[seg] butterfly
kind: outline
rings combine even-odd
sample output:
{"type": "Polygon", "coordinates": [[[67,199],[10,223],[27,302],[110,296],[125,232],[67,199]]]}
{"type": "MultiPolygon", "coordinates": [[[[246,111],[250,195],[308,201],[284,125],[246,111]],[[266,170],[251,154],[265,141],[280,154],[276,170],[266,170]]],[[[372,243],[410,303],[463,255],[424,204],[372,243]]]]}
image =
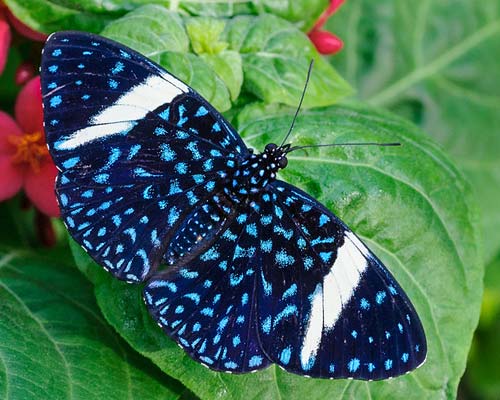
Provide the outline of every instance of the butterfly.
{"type": "Polygon", "coordinates": [[[407,373],[425,362],[426,342],[423,327],[412,304],[386,267],[338,217],[304,191],[277,178],[276,173],[286,167],[290,145],[268,144],[259,155],[248,148],[230,123],[193,89],[144,56],[120,44],[100,36],[72,31],[51,34],[42,52],[41,73],[45,129],[49,151],[59,171],[56,183],[56,193],[63,221],[71,235],[95,261],[117,278],[129,282],[145,282],[143,297],[152,319],[194,359],[213,370],[240,373],[256,371],[275,364],[292,373],[319,378],[385,379],[407,373]]]}

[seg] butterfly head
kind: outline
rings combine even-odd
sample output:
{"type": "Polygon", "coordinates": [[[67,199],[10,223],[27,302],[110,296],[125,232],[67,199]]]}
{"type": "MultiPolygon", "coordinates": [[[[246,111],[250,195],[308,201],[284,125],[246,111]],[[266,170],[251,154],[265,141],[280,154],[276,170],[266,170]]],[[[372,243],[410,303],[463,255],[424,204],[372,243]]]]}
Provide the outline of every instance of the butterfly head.
{"type": "Polygon", "coordinates": [[[286,156],[286,153],[290,147],[289,143],[283,146],[278,146],[274,143],[270,143],[266,145],[266,146],[262,154],[262,158],[267,161],[271,171],[275,173],[280,169],[282,169],[286,167],[288,163],[286,156]]]}

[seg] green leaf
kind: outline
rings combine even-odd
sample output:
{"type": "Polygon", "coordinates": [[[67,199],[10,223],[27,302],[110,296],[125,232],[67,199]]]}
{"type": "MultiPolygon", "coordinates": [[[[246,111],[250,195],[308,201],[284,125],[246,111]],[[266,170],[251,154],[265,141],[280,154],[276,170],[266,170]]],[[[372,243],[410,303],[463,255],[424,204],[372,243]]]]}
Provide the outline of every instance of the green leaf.
{"type": "MultiPolygon", "coordinates": [[[[55,31],[72,29],[88,31],[98,33],[105,25],[113,19],[123,14],[130,9],[125,8],[122,1],[113,0],[104,2],[97,0],[85,0],[76,2],[61,0],[6,0],[5,3],[16,17],[35,30],[46,33],[50,33],[55,31]]],[[[133,0],[128,2],[128,7],[142,3],[141,0],[133,0]]]]}
{"type": "Polygon", "coordinates": [[[494,261],[487,266],[484,280],[485,287],[480,322],[475,334],[473,345],[470,354],[466,372],[463,379],[463,383],[461,392],[465,394],[464,398],[475,398],[487,400],[495,400],[500,398],[500,371],[498,368],[498,354],[500,354],[500,342],[498,339],[498,333],[500,330],[500,293],[498,289],[500,286],[500,255],[494,261]]]}
{"type": "Polygon", "coordinates": [[[119,42],[134,49],[156,62],[160,62],[160,55],[164,52],[189,52],[189,40],[182,20],[177,13],[169,11],[164,7],[156,5],[146,5],[135,10],[109,24],[101,33],[103,35],[119,42]]]}
{"type": "Polygon", "coordinates": [[[75,268],[60,263],[53,250],[51,258],[34,253],[1,249],[0,254],[0,335],[1,339],[0,362],[0,397],[4,399],[124,399],[177,399],[183,389],[179,383],[161,374],[153,364],[136,353],[116,335],[103,318],[95,302],[92,288],[75,268]]]}
{"type": "Polygon", "coordinates": [[[211,54],[216,54],[226,49],[228,45],[226,42],[220,40],[220,37],[225,27],[224,21],[211,18],[190,18],[186,23],[186,29],[191,41],[191,46],[196,54],[200,54],[204,53],[211,54]]]}
{"type": "MultiPolygon", "coordinates": [[[[259,399],[263,397],[292,399],[357,398],[388,398],[399,392],[409,399],[455,397],[459,379],[465,367],[466,357],[479,314],[482,289],[482,263],[478,256],[476,218],[470,189],[460,174],[430,139],[411,124],[385,113],[357,106],[338,107],[302,111],[291,139],[295,144],[305,144],[356,141],[402,142],[402,147],[364,147],[320,148],[289,154],[289,166],[282,172],[282,177],[310,193],[341,217],[380,256],[408,294],[421,317],[427,335],[429,349],[427,362],[415,372],[392,380],[368,383],[345,380],[334,381],[309,379],[287,373],[274,366],[254,374],[232,375],[210,371],[192,360],[154,324],[142,302],[141,287],[119,282],[89,260],[83,251],[75,250],[78,264],[95,283],[98,302],[106,318],[135,349],[149,358],[169,375],[179,380],[202,399],[259,399]]],[[[248,143],[261,150],[267,142],[279,142],[287,130],[294,110],[290,108],[253,106],[240,113],[237,122],[248,143]]]]}
{"type": "Polygon", "coordinates": [[[267,103],[281,103],[296,107],[303,90],[309,64],[313,59],[315,63],[304,101],[304,107],[314,107],[334,104],[342,98],[349,95],[352,91],[350,87],[333,68],[319,55],[307,36],[290,23],[272,15],[263,15],[258,17],[244,16],[236,17],[230,20],[226,29],[227,39],[230,45],[230,49],[240,52],[242,56],[245,79],[243,88],[267,103]]]}
{"type": "Polygon", "coordinates": [[[238,97],[243,83],[243,75],[242,60],[240,54],[234,51],[226,50],[216,55],[210,54],[205,54],[201,55],[202,60],[211,67],[228,88],[231,96],[231,100],[235,101],[238,97]]]}
{"type": "Polygon", "coordinates": [[[242,67],[236,63],[232,68],[237,70],[231,75],[226,76],[224,81],[216,72],[220,71],[226,73],[222,65],[225,59],[224,52],[216,56],[221,59],[212,67],[212,62],[205,62],[203,58],[189,52],[190,40],[183,21],[178,14],[158,5],[147,5],[137,9],[108,25],[103,31],[103,35],[120,42],[138,51],[159,64],[199,92],[204,97],[215,107],[220,111],[228,110],[231,106],[229,87],[236,93],[242,85],[236,81],[241,74],[237,69],[242,67]]]}
{"type": "Polygon", "coordinates": [[[186,10],[189,14],[208,17],[223,17],[227,18],[239,15],[257,15],[266,13],[273,14],[294,23],[304,31],[308,31],[320,15],[328,6],[328,0],[284,0],[262,1],[258,0],[248,1],[241,0],[237,1],[217,0],[211,0],[210,2],[195,0],[188,1],[182,0],[178,4],[179,9],[186,10]]]}
{"type": "Polygon", "coordinates": [[[361,98],[375,105],[381,105],[410,118],[440,142],[472,182],[477,193],[483,217],[482,221],[486,260],[491,260],[500,250],[498,231],[500,224],[500,208],[497,203],[500,196],[500,134],[500,81],[498,77],[500,58],[492,55],[500,54],[500,10],[497,0],[472,1],[460,0],[449,2],[434,0],[414,2],[386,1],[383,6],[370,0],[347,2],[330,22],[331,29],[342,37],[346,44],[345,50],[332,60],[358,90],[361,98]]]}
{"type": "Polygon", "coordinates": [[[204,60],[224,83],[227,87],[231,96],[231,100],[235,101],[239,95],[243,82],[243,74],[241,55],[235,51],[227,50],[228,43],[221,40],[221,35],[225,28],[226,23],[224,21],[211,18],[191,18],[186,21],[186,27],[194,52],[204,60]]]}

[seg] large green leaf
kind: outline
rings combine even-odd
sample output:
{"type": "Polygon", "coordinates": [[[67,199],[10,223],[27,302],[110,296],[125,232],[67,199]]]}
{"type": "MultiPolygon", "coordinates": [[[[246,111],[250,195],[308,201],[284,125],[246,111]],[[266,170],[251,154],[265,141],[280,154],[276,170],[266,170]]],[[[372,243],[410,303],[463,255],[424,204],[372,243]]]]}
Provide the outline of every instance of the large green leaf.
{"type": "MultiPolygon", "coordinates": [[[[407,292],[422,319],[427,336],[429,349],[427,362],[415,372],[392,380],[368,383],[345,380],[334,381],[310,379],[289,374],[274,366],[260,372],[238,376],[210,371],[192,360],[154,324],[142,302],[141,287],[117,281],[92,262],[83,250],[74,244],[73,249],[79,268],[95,283],[98,302],[106,318],[134,348],[151,359],[166,373],[179,380],[203,399],[240,399],[285,398],[289,399],[358,398],[388,398],[397,393],[409,399],[454,398],[460,377],[464,371],[467,353],[478,318],[482,291],[482,268],[477,249],[476,217],[469,187],[460,174],[430,139],[411,124],[385,113],[357,106],[344,106],[302,111],[291,139],[294,143],[303,144],[355,141],[400,141],[403,147],[356,147],[312,149],[291,154],[288,167],[282,173],[283,178],[301,187],[324,203],[350,225],[383,260],[407,292]]],[[[293,109],[272,107],[249,106],[237,119],[238,125],[249,144],[261,149],[266,142],[279,142],[289,127],[293,109]]]]}
{"type": "Polygon", "coordinates": [[[461,389],[469,396],[463,398],[474,398],[486,400],[496,400],[500,398],[500,371],[498,367],[500,348],[500,342],[498,339],[498,333],[500,329],[500,255],[495,260],[486,267],[485,278],[485,285],[481,315],[480,321],[474,337],[474,341],[469,356],[469,360],[464,378],[461,383],[461,389]]]}
{"type": "Polygon", "coordinates": [[[250,93],[268,103],[279,103],[296,106],[303,90],[309,64],[313,59],[315,63],[314,72],[311,76],[304,102],[304,107],[314,107],[330,105],[351,94],[352,90],[340,75],[320,56],[307,36],[290,23],[273,15],[263,15],[258,17],[242,16],[231,19],[228,23],[226,35],[230,48],[241,53],[243,61],[243,70],[245,75],[244,88],[250,93]]]}
{"type": "Polygon", "coordinates": [[[346,3],[328,26],[345,40],[346,46],[341,55],[331,60],[358,90],[360,97],[375,105],[383,106],[410,118],[440,142],[470,179],[478,195],[483,216],[482,220],[486,259],[491,260],[500,250],[498,231],[500,224],[500,208],[497,203],[500,196],[500,79],[500,10],[498,0],[470,1],[466,0],[446,1],[437,0],[413,1],[384,0],[375,2],[370,0],[354,0],[346,3]]]}
{"type": "Polygon", "coordinates": [[[202,94],[217,110],[226,111],[231,107],[231,100],[235,101],[242,87],[246,92],[268,103],[278,102],[295,106],[300,98],[310,61],[315,59],[315,70],[308,87],[308,94],[305,99],[305,107],[330,105],[351,93],[351,88],[317,52],[305,34],[290,22],[272,15],[234,17],[232,20],[195,17],[182,20],[178,14],[158,5],[148,5],[137,9],[111,23],[103,30],[102,34],[127,45],[159,63],[202,94]]]}
{"type": "Polygon", "coordinates": [[[160,55],[164,52],[189,52],[189,40],[182,19],[178,14],[158,5],[146,5],[135,10],[109,24],[100,34],[111,38],[135,49],[154,61],[160,62],[160,55]]]}
{"type": "Polygon", "coordinates": [[[81,1],[61,0],[5,0],[6,4],[16,17],[35,30],[46,33],[63,30],[80,30],[98,33],[104,28],[106,24],[143,5],[150,4],[159,4],[166,7],[175,12],[181,12],[197,16],[229,18],[238,15],[256,15],[264,13],[272,13],[292,22],[305,31],[309,30],[322,12],[328,6],[328,0],[275,0],[271,1],[247,0],[230,1],[224,0],[212,0],[208,1],[190,0],[109,0],[104,2],[99,0],[85,0],[81,1]]]}
{"type": "Polygon", "coordinates": [[[149,361],[138,355],[112,330],[103,318],[96,304],[91,286],[73,266],[64,265],[53,256],[48,258],[36,253],[1,249],[0,257],[0,398],[5,399],[144,399],[177,399],[183,389],[181,385],[163,374],[149,361]]]}

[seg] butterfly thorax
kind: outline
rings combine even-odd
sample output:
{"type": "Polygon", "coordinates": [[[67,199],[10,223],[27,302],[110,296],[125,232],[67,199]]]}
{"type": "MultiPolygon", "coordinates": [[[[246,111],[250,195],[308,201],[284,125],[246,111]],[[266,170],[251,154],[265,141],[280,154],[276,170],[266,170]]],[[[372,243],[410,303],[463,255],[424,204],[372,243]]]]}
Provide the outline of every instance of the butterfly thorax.
{"type": "Polygon", "coordinates": [[[276,179],[276,173],[287,165],[286,152],[289,146],[279,147],[274,144],[268,144],[263,152],[259,154],[251,154],[228,175],[224,192],[205,198],[205,204],[184,217],[184,221],[178,226],[166,249],[164,259],[168,265],[184,264],[190,260],[193,256],[207,248],[216,238],[218,233],[232,220],[236,217],[238,207],[247,203],[254,195],[259,193],[268,183],[276,179]]]}
{"type": "Polygon", "coordinates": [[[271,143],[266,146],[264,151],[259,154],[252,154],[244,161],[240,165],[235,171],[230,181],[229,190],[238,196],[246,196],[260,192],[268,184],[276,179],[276,173],[281,169],[285,168],[287,164],[286,152],[287,146],[281,148],[275,144],[271,143]]]}

